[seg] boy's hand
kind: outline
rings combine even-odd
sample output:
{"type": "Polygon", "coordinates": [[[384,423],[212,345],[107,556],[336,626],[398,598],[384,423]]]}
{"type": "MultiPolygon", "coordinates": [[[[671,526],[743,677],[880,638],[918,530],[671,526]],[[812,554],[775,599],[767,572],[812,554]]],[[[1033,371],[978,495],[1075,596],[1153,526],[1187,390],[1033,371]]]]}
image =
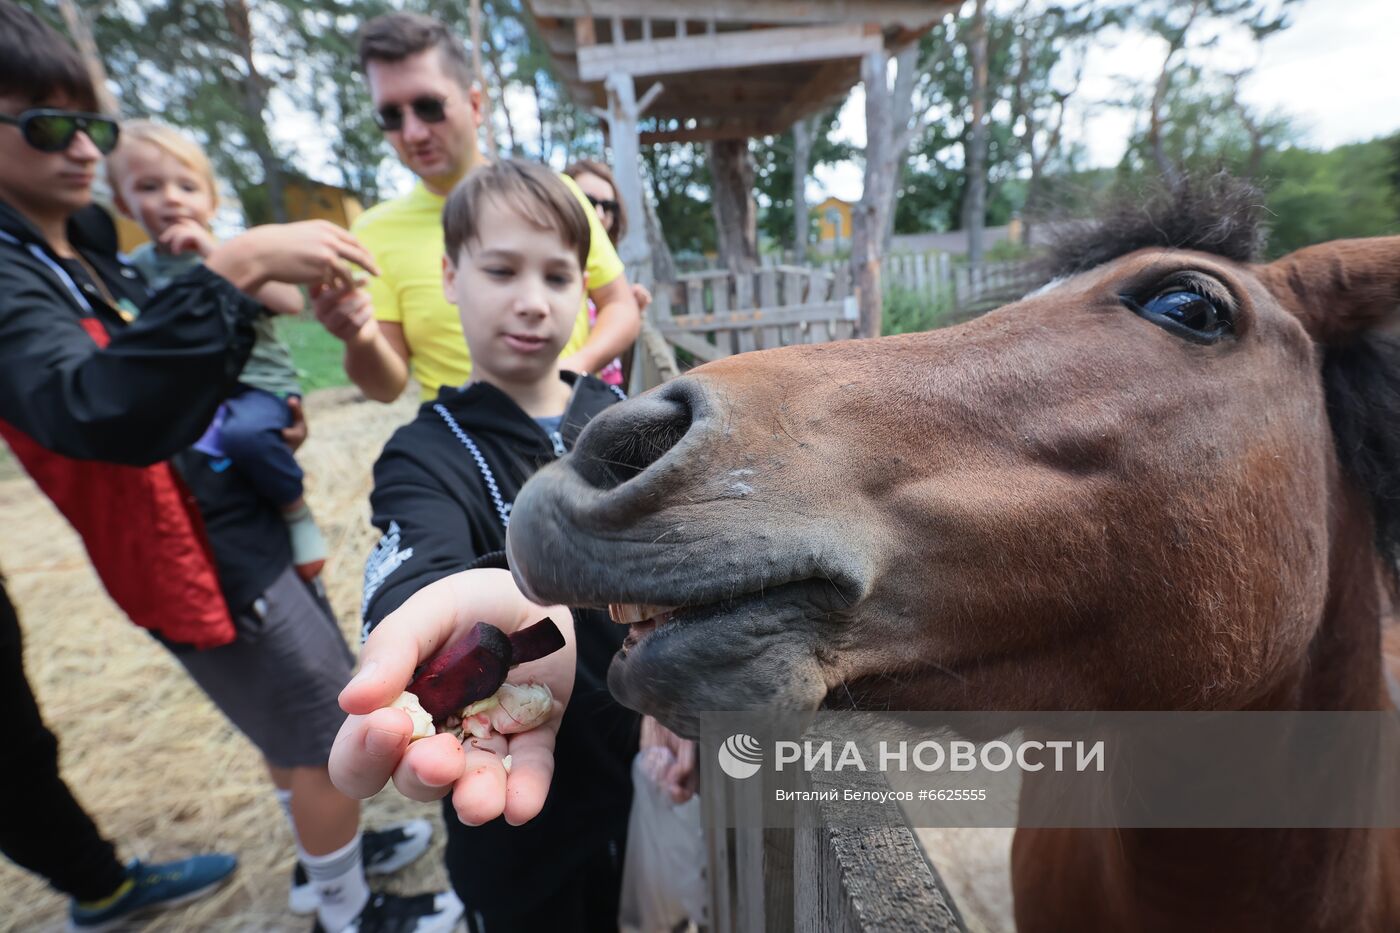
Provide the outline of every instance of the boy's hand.
{"type": "Polygon", "coordinates": [[[503,815],[514,826],[535,817],[543,806],[553,774],[555,737],[573,686],[577,653],[572,618],[566,607],[540,608],[520,594],[507,570],[483,569],[460,572],[424,587],[374,629],[361,651],[361,669],[340,694],[340,706],[350,715],[340,729],[328,764],[333,783],[351,797],[365,798],[376,794],[391,776],[400,792],[413,800],[432,801],[450,793],[458,816],[466,825],[479,825],[503,815]],[[416,668],[451,641],[463,636],[479,621],[486,621],[508,634],[537,621],[548,613],[565,637],[565,647],[544,658],[512,668],[506,680],[512,683],[534,682],[549,685],[556,702],[549,722],[535,729],[482,742],[470,739],[466,750],[452,734],[442,733],[409,744],[412,725],[405,711],[387,708],[408,686],[416,668]],[[506,754],[513,758],[508,775],[502,763],[506,754]]]}
{"type": "Polygon", "coordinates": [[[653,299],[652,293],[643,285],[639,283],[632,283],[631,287],[634,299],[636,301],[639,311],[644,312],[651,303],[653,299]]]}
{"type": "Polygon", "coordinates": [[[217,246],[206,259],[206,267],[228,279],[243,292],[252,293],[271,281],[307,285],[322,284],[349,287],[358,279],[352,263],[377,276],[378,268],[368,250],[349,232],[327,221],[315,220],[294,223],[266,225],[254,228],[217,246]]]}
{"type": "Polygon", "coordinates": [[[361,288],[347,289],[318,285],[312,287],[311,292],[314,312],[317,319],[331,335],[346,343],[363,338],[368,327],[375,321],[372,302],[368,293],[361,288]]]}
{"type": "Polygon", "coordinates": [[[158,245],[162,251],[174,255],[195,252],[202,257],[208,257],[218,244],[211,231],[192,219],[182,219],[167,227],[158,237],[158,245]]]}

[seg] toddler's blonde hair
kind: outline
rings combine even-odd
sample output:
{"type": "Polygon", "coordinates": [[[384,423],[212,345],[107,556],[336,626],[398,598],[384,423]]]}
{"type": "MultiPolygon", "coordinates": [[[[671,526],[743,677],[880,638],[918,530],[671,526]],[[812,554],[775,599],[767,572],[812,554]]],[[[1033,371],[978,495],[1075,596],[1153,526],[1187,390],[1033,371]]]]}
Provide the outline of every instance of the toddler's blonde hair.
{"type": "Polygon", "coordinates": [[[121,177],[126,168],[126,157],[134,143],[145,143],[156,147],[170,155],[203,179],[210,192],[213,207],[217,208],[219,201],[219,191],[212,163],[200,145],[188,136],[173,128],[146,118],[121,122],[119,147],[105,160],[109,182],[113,188],[119,190],[121,177]]]}

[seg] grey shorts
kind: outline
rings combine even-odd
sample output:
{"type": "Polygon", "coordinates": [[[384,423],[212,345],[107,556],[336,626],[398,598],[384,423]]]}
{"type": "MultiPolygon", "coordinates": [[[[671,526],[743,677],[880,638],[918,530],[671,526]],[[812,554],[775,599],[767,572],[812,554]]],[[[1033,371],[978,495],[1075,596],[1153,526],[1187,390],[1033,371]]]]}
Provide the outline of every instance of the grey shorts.
{"type": "Polygon", "coordinates": [[[289,566],[247,611],[235,617],[236,640],[229,645],[202,651],[173,647],[175,657],[218,708],[262,753],[270,765],[277,767],[325,766],[336,734],[345,717],[337,703],[338,694],[351,677],[354,659],[320,590],[301,581],[289,566]]]}

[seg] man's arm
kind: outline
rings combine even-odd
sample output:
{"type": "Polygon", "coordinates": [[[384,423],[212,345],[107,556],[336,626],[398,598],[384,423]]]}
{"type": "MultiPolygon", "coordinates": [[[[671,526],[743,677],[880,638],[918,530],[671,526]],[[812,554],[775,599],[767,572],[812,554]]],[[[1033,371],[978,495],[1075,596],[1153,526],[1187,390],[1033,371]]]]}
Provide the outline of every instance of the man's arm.
{"type": "Polygon", "coordinates": [[[335,289],[312,289],[313,305],[316,316],[329,332],[345,344],[344,367],[351,380],[368,398],[386,403],[396,400],[407,385],[409,350],[401,323],[375,319],[375,300],[371,292],[361,288],[353,290],[335,289]]]}
{"type": "Polygon", "coordinates": [[[580,349],[560,364],[561,368],[590,373],[600,370],[632,346],[640,332],[641,324],[640,312],[631,288],[623,274],[605,285],[589,291],[589,295],[598,310],[597,318],[588,339],[580,349]]]}
{"type": "Polygon", "coordinates": [[[401,395],[407,385],[409,372],[408,362],[409,352],[401,323],[371,321],[368,335],[362,333],[355,342],[347,342],[344,363],[347,374],[369,399],[386,403],[393,402],[401,395]]]}
{"type": "Polygon", "coordinates": [[[299,314],[305,306],[305,299],[301,290],[297,286],[279,282],[270,282],[257,291],[255,298],[270,310],[279,315],[292,315],[299,314]]]}

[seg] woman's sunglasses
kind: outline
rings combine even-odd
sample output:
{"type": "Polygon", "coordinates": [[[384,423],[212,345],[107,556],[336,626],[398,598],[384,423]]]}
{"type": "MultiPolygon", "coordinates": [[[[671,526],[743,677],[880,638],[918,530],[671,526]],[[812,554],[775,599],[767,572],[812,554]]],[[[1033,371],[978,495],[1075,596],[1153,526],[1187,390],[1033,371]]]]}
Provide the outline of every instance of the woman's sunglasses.
{"type": "MultiPolygon", "coordinates": [[[[410,105],[415,116],[424,123],[436,124],[445,120],[446,99],[426,96],[414,99],[410,105]]],[[[393,104],[379,109],[375,115],[377,124],[383,132],[396,132],[402,130],[404,123],[404,111],[401,105],[393,104]]]]}
{"type": "Polygon", "coordinates": [[[617,216],[619,209],[619,204],[617,200],[601,199],[585,194],[585,196],[591,205],[596,208],[600,208],[612,215],[617,216]]]}
{"type": "Polygon", "coordinates": [[[26,111],[16,117],[0,114],[0,123],[18,126],[25,142],[35,149],[45,152],[66,151],[79,131],[84,132],[103,156],[111,153],[117,144],[119,133],[118,123],[110,117],[91,113],[41,108],[26,111]]]}

